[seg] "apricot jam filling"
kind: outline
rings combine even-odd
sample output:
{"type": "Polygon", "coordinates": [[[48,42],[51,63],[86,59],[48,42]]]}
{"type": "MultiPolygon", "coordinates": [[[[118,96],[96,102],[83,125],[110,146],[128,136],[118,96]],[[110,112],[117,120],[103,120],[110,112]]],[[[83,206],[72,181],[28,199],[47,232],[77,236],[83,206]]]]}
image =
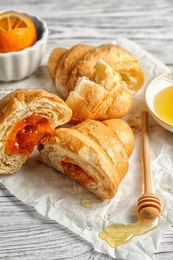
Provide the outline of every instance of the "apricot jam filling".
{"type": "Polygon", "coordinates": [[[55,130],[51,127],[48,119],[43,117],[38,114],[32,114],[32,115],[16,123],[13,128],[7,139],[5,147],[8,151],[9,153],[14,155],[18,154],[29,155],[32,151],[35,145],[46,135],[50,133],[51,135],[54,131],[55,130]]]}
{"type": "Polygon", "coordinates": [[[75,181],[84,186],[85,186],[91,182],[95,182],[94,181],[93,177],[92,177],[85,172],[82,168],[75,164],[73,164],[69,162],[62,162],[61,165],[63,167],[64,171],[68,177],[72,178],[75,181]]]}

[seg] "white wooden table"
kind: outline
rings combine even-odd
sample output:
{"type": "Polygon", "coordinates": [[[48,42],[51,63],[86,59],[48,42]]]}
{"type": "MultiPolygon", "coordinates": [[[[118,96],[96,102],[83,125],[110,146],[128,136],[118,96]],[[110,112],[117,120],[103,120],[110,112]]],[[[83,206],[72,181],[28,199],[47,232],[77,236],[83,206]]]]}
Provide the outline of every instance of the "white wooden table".
{"type": "MultiPolygon", "coordinates": [[[[136,1],[130,0],[113,0],[103,1],[89,0],[85,1],[77,0],[28,0],[24,1],[16,0],[6,0],[0,2],[0,10],[12,9],[29,12],[33,14],[41,16],[47,22],[49,29],[49,38],[47,47],[43,62],[45,63],[52,49],[58,46],[69,47],[78,43],[86,43],[96,45],[109,42],[119,37],[125,37],[134,41],[168,66],[173,69],[173,0],[140,0],[136,1]]],[[[9,191],[0,184],[0,259],[23,259],[27,260],[32,259],[73,259],[77,260],[98,259],[113,259],[107,255],[96,252],[91,244],[85,241],[62,226],[38,214],[33,208],[26,205],[13,196],[9,191]]],[[[164,236],[161,240],[160,245],[155,254],[154,259],[161,260],[169,260],[173,259],[173,229],[164,236]]]]}

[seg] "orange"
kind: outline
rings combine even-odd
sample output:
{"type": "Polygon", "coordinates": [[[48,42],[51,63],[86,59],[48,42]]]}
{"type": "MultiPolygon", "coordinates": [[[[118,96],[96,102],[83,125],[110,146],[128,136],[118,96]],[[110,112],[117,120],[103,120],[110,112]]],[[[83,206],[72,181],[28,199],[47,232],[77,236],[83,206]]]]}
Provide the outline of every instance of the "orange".
{"type": "Polygon", "coordinates": [[[0,52],[3,53],[7,52],[18,51],[33,45],[36,40],[37,34],[35,25],[31,19],[26,15],[18,12],[12,11],[7,11],[9,12],[0,13],[0,52]]]}

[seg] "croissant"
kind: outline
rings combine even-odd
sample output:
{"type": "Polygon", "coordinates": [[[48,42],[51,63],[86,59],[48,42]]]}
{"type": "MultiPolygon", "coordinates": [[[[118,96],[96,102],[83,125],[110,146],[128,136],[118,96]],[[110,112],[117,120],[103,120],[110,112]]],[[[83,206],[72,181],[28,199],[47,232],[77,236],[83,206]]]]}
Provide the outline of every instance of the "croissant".
{"type": "MultiPolygon", "coordinates": [[[[122,78],[123,83],[133,94],[143,85],[144,81],[144,74],[142,69],[138,61],[132,56],[130,52],[121,47],[117,45],[111,44],[105,44],[97,47],[93,47],[81,44],[74,46],[68,51],[66,51],[64,55],[60,55],[61,57],[59,61],[52,66],[57,67],[54,69],[55,73],[55,85],[63,98],[66,99],[70,91],[73,90],[79,77],[85,76],[90,79],[94,72],[94,67],[98,60],[103,59],[114,71],[119,72],[122,78]]],[[[54,56],[53,51],[50,55],[50,60],[54,56]]],[[[51,64],[51,62],[48,62],[48,71],[51,64]]]]}
{"type": "Polygon", "coordinates": [[[57,128],[54,133],[43,138],[39,144],[38,148],[44,163],[56,169],[81,185],[96,195],[102,201],[112,198],[117,192],[119,183],[128,171],[128,159],[132,152],[134,147],[134,136],[131,129],[127,123],[121,119],[110,119],[102,122],[94,120],[87,120],[72,127],[66,128],[57,128]]]}
{"type": "Polygon", "coordinates": [[[101,60],[96,63],[95,67],[95,71],[90,80],[84,76],[79,78],[75,87],[69,94],[66,100],[66,104],[72,109],[72,114],[71,123],[74,124],[81,122],[88,119],[103,120],[114,118],[121,118],[130,110],[132,102],[132,95],[128,89],[124,88],[121,75],[115,71],[113,71],[111,67],[102,60],[101,60]]]}
{"type": "Polygon", "coordinates": [[[54,132],[54,128],[69,121],[71,117],[72,113],[70,108],[60,98],[55,95],[43,90],[38,89],[36,90],[17,90],[9,94],[0,100],[0,161],[0,174],[11,174],[15,172],[20,169],[22,165],[26,160],[36,144],[46,135],[54,132]]]}

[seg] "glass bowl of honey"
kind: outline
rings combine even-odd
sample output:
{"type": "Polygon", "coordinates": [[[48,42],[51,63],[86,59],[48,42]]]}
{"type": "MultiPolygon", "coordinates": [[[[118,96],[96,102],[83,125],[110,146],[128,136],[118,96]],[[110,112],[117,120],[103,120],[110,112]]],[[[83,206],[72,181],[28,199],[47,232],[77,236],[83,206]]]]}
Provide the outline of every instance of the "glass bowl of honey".
{"type": "Polygon", "coordinates": [[[146,89],[145,94],[145,100],[149,111],[153,117],[160,125],[166,129],[171,132],[173,132],[173,72],[168,72],[157,77],[150,82],[146,89]]]}

